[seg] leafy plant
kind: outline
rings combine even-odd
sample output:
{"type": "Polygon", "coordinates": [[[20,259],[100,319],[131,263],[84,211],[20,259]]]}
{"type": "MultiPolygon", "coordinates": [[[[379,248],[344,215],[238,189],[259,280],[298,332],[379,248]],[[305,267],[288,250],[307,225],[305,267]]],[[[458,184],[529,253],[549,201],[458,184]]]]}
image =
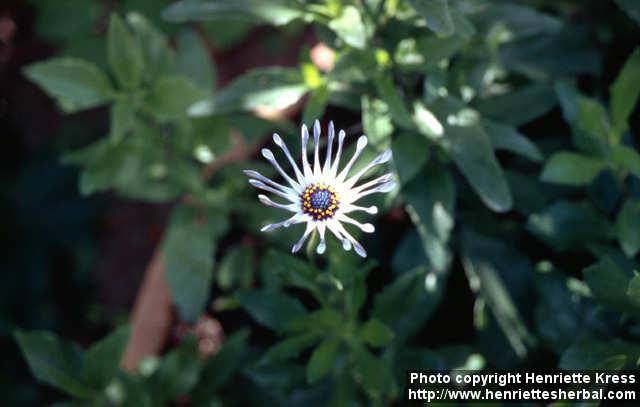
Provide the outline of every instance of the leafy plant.
{"type": "MultiPolygon", "coordinates": [[[[307,50],[301,53],[299,67],[255,67],[216,90],[215,68],[198,32],[186,27],[176,35],[174,50],[163,34],[141,14],[110,15],[106,43],[108,72],[91,62],[67,56],[29,65],[24,74],[47,92],[67,114],[108,104],[111,122],[108,135],[85,148],[65,154],[65,162],[81,166],[80,190],[87,195],[111,189],[128,199],[175,203],[162,247],[172,299],[182,320],[193,323],[204,311],[213,285],[217,298],[215,311],[223,314],[240,309],[276,341],[249,345],[248,332],[232,334],[218,354],[204,363],[198,360],[195,342],[189,339],[160,359],[141,366],[139,376],[118,372],[114,364],[99,362],[106,351],[112,363],[122,351],[124,331],[118,331],[84,353],[44,332],[16,334],[35,377],[81,400],[107,400],[114,404],[153,405],[186,396],[193,404],[265,402],[345,405],[364,402],[380,406],[400,401],[407,368],[440,369],[526,366],[532,353],[547,350],[557,359],[549,363],[567,369],[635,367],[640,356],[638,321],[640,306],[637,254],[640,249],[640,159],[634,125],[630,122],[640,94],[640,50],[633,50],[609,86],[602,77],[603,41],[593,27],[577,26],[554,1],[539,9],[522,3],[439,0],[278,1],[183,1],[172,3],[161,13],[165,20],[175,23],[228,19],[284,28],[307,24],[333,55],[332,67],[320,69],[307,50]],[[255,117],[260,112],[289,108],[303,102],[302,120],[308,122],[331,111],[358,120],[377,152],[391,147],[400,188],[381,203],[380,223],[389,231],[365,240],[373,256],[366,263],[329,245],[325,259],[308,252],[306,259],[286,254],[289,230],[259,237],[258,228],[275,214],[259,206],[234,164],[218,168],[219,158],[233,150],[230,134],[238,130],[250,144],[261,144],[259,137],[276,128],[288,140],[297,126],[255,117]],[[443,346],[423,339],[437,309],[449,306],[446,297],[470,299],[474,334],[463,344],[451,340],[443,346]],[[259,245],[218,244],[232,232],[258,237],[259,245]],[[464,274],[469,291],[453,293],[448,286],[457,272],[464,274]],[[587,78],[593,89],[577,86],[587,78]],[[535,131],[537,124],[554,132],[535,131]],[[252,390],[233,392],[242,385],[252,390]]],[[[638,10],[630,1],[615,1],[637,23],[638,10]]]]}

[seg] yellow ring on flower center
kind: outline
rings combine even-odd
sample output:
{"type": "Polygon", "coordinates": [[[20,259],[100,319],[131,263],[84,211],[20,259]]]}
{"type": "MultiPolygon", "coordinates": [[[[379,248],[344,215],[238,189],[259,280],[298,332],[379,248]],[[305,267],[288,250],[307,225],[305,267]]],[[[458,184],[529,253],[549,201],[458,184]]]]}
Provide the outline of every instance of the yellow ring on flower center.
{"type": "Polygon", "coordinates": [[[303,212],[310,215],[316,220],[321,220],[331,218],[339,207],[339,199],[335,189],[325,184],[312,184],[305,189],[301,196],[302,206],[303,212]]]}

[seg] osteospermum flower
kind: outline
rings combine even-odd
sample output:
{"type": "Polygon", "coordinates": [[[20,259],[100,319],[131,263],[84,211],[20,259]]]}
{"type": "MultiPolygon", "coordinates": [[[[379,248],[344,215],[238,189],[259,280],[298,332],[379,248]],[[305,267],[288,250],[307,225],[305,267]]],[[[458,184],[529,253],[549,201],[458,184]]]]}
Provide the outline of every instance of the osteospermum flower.
{"type": "Polygon", "coordinates": [[[348,215],[353,212],[361,211],[370,214],[377,214],[376,206],[364,207],[355,205],[356,201],[369,194],[390,192],[396,185],[391,172],[356,186],[357,182],[374,166],[388,162],[391,157],[391,150],[386,150],[356,173],[349,177],[349,172],[367,144],[367,137],[363,135],[357,140],[355,153],[341,170],[339,166],[346,133],[341,129],[339,133],[337,150],[333,159],[332,151],[335,134],[333,122],[329,122],[327,147],[324,163],[320,160],[320,123],[316,120],[313,130],[314,142],[313,168],[309,163],[307,155],[307,146],[309,139],[309,133],[306,125],[302,125],[301,134],[302,156],[302,171],[297,165],[286,145],[278,134],[273,134],[273,140],[284,152],[293,170],[295,179],[286,173],[276,160],[272,151],[266,148],[262,150],[262,154],[284,178],[288,186],[280,184],[253,170],[244,171],[250,178],[250,184],[285,199],[287,203],[276,203],[265,195],[258,195],[263,204],[292,212],[294,215],[283,221],[265,226],[260,230],[267,232],[283,227],[306,222],[306,228],[301,238],[292,246],[292,252],[297,252],[311,233],[315,230],[319,232],[320,241],[317,247],[317,254],[323,254],[326,248],[325,233],[328,228],[342,243],[343,248],[348,251],[353,247],[360,256],[366,257],[366,252],[362,245],[344,228],[343,223],[353,224],[367,234],[374,232],[374,226],[369,223],[362,224],[348,215]]]}

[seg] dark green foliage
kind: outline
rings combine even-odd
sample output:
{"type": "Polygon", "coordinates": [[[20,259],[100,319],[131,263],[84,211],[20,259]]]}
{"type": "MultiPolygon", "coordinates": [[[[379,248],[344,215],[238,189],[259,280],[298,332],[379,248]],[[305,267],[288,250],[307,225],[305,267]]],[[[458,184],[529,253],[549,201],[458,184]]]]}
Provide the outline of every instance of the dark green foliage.
{"type": "MultiPolygon", "coordinates": [[[[599,8],[589,2],[567,2],[587,19],[580,27],[558,2],[495,2],[442,0],[278,1],[181,0],[168,5],[161,14],[170,23],[210,21],[217,24],[270,24],[289,31],[310,24],[318,38],[335,51],[335,66],[326,73],[314,65],[305,50],[297,67],[263,66],[249,70],[218,89],[217,70],[203,39],[212,26],[166,25],[143,13],[110,14],[102,47],[104,63],[89,53],[84,60],[72,53],[25,67],[24,74],[43,89],[67,113],[108,105],[110,130],[93,144],[65,155],[65,162],[81,166],[80,191],[85,195],[112,190],[124,198],[154,202],[175,202],[162,247],[172,299],[181,320],[195,322],[215,294],[214,311],[256,328],[232,333],[216,356],[200,361],[196,340],[189,337],[163,357],[144,361],[138,376],[121,373],[116,365],[125,343],[125,330],[119,330],[84,352],[48,333],[18,331],[15,336],[36,379],[85,402],[108,402],[119,405],[155,405],[183,399],[197,405],[295,404],[314,405],[386,405],[400,402],[407,368],[438,368],[529,367],[531,355],[549,353],[545,367],[619,369],[636,366],[640,352],[640,281],[636,256],[640,250],[640,155],[637,148],[637,104],[640,93],[640,51],[626,45],[624,60],[606,76],[604,62],[619,33],[612,20],[600,21],[599,8]],[[259,234],[258,228],[283,214],[260,206],[240,170],[254,167],[270,177],[275,171],[255,161],[228,165],[209,176],[207,167],[233,147],[230,128],[239,131],[248,145],[263,145],[273,129],[297,148],[297,124],[258,119],[253,113],[293,107],[306,96],[301,118],[308,123],[330,111],[341,117],[357,117],[372,146],[370,154],[390,148],[394,156],[392,169],[400,187],[379,200],[378,233],[365,240],[370,257],[365,263],[330,239],[325,257],[286,254],[299,230],[259,234]],[[164,31],[176,31],[172,42],[164,31]]],[[[617,0],[608,11],[631,25],[640,18],[636,1],[617,0]]],[[[52,23],[42,30],[53,37],[65,39],[73,34],[52,23]]]]}

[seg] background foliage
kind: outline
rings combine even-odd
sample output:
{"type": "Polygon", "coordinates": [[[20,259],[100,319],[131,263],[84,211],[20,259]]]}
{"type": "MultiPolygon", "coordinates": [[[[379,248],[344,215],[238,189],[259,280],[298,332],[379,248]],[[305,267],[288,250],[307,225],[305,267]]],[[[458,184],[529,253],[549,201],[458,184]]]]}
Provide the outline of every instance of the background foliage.
{"type": "MultiPolygon", "coordinates": [[[[84,337],[85,349],[48,331],[16,330],[14,336],[35,379],[73,398],[72,404],[158,405],[174,401],[195,405],[276,404],[387,404],[400,401],[406,368],[558,367],[571,369],[635,367],[640,361],[640,280],[636,258],[640,247],[640,162],[636,104],[640,92],[639,5],[632,0],[598,1],[362,0],[179,1],[171,4],[133,0],[109,6],[98,1],[42,1],[32,4],[38,35],[60,45],[54,57],[27,64],[20,71],[54,101],[60,112],[81,118],[65,125],[61,162],[79,169],[79,191],[88,201],[66,191],[64,201],[57,201],[55,182],[75,176],[66,166],[25,167],[11,185],[11,201],[30,254],[55,242],[71,251],[80,271],[99,261],[86,238],[95,207],[108,190],[120,198],[172,207],[162,242],[171,295],[180,319],[192,324],[205,312],[219,318],[228,336],[220,352],[205,361],[198,356],[197,340],[188,336],[160,358],[144,360],[137,375],[121,372],[117,365],[129,332],[125,325],[95,342],[96,333],[84,337]],[[274,129],[295,146],[299,123],[331,118],[351,136],[364,132],[371,142],[370,156],[391,146],[400,189],[378,202],[377,234],[362,237],[370,255],[366,262],[334,245],[323,258],[288,255],[298,229],[260,235],[260,226],[278,218],[278,212],[260,206],[240,170],[248,167],[275,174],[255,156],[209,170],[240,144],[261,147],[274,129]],[[271,33],[283,46],[308,32],[335,51],[335,65],[326,72],[313,64],[308,47],[303,47],[296,66],[254,66],[219,88],[217,61],[210,57],[210,42],[231,48],[257,26],[275,26],[271,33]],[[303,104],[303,111],[291,121],[266,119],[256,113],[303,104]],[[87,35],[99,23],[99,35],[87,35]]],[[[5,341],[13,328],[65,328],[46,312],[47,300],[37,298],[54,281],[46,266],[14,256],[24,277],[6,276],[2,289],[21,293],[1,297],[7,309],[20,306],[20,315],[3,314],[5,341]]],[[[14,396],[20,402],[36,402],[44,397],[27,390],[14,396]]],[[[101,316],[92,329],[116,324],[121,318],[101,316]]],[[[88,284],[86,271],[74,287],[88,284]]],[[[74,306],[91,302],[79,294],[74,306]]]]}

